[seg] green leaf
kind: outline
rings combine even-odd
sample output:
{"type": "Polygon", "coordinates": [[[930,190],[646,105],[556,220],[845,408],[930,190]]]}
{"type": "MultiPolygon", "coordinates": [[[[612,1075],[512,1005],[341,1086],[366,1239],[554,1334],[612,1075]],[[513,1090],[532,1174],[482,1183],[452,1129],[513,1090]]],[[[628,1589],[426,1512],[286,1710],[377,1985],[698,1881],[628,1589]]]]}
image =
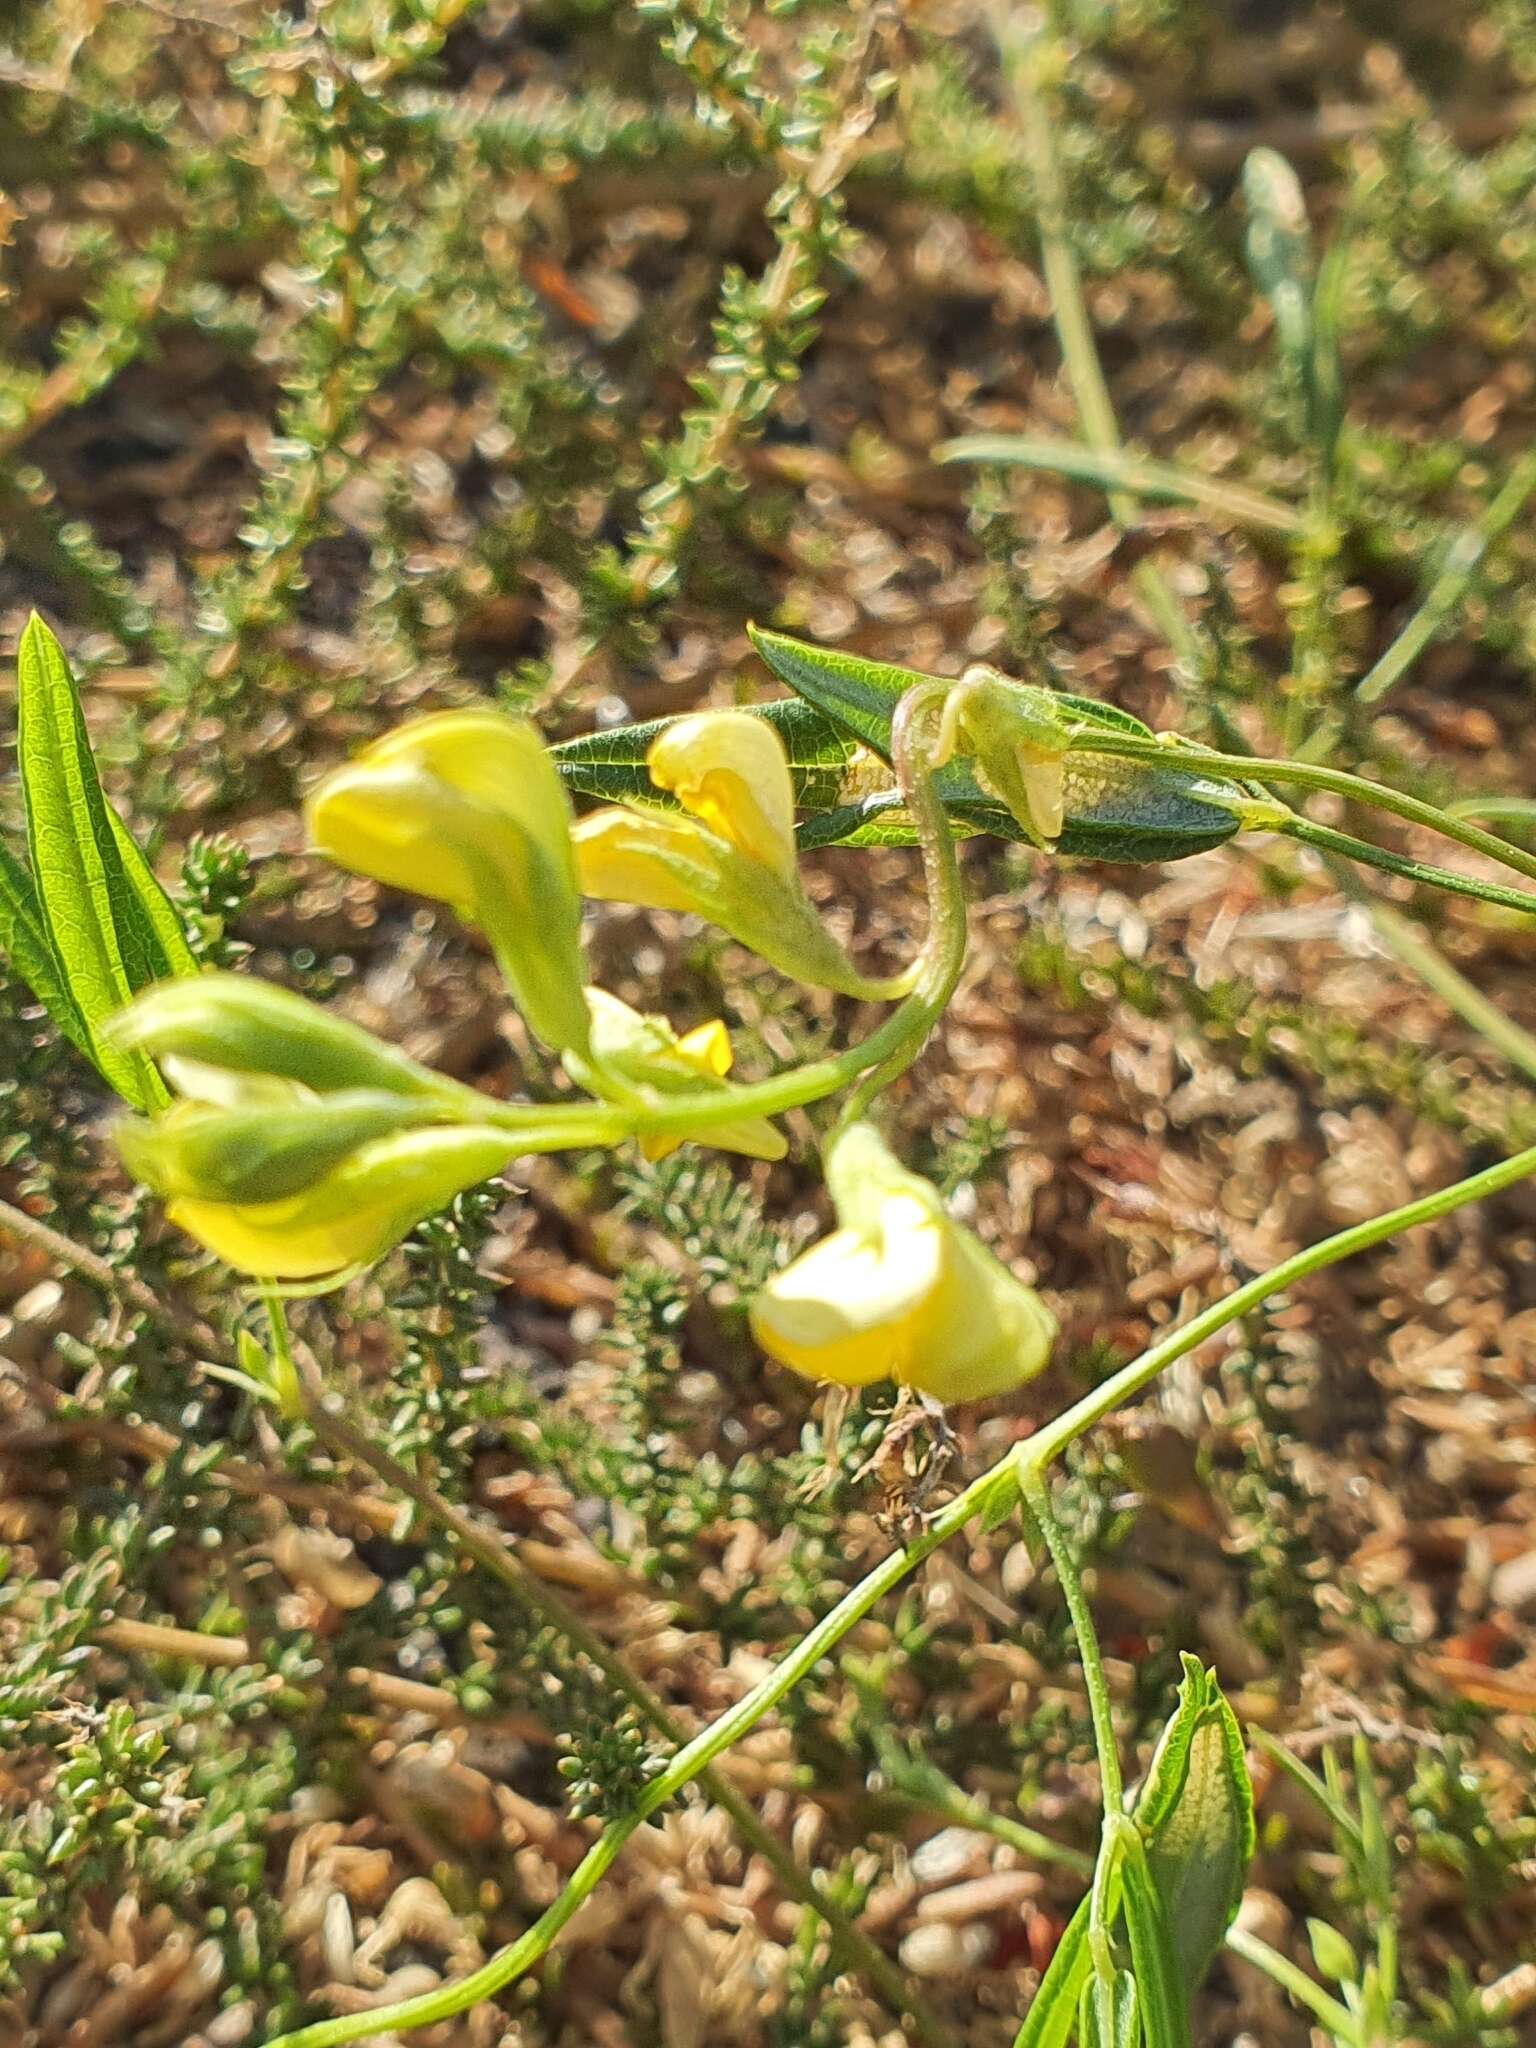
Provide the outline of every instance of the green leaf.
{"type": "MultiPolygon", "coordinates": [[[[1134,1819],[1145,1846],[1144,1867],[1127,1858],[1111,1880],[1110,1912],[1124,1905],[1139,1990],[1143,2033],[1153,2048],[1170,2048],[1159,2028],[1172,2025],[1174,2048],[1186,2042],[1188,2005],[1237,1910],[1255,1839],[1252,1800],[1240,1731],[1213,1675],[1186,1654],[1178,1705],[1162,1736],[1134,1806],[1134,1819]],[[1153,1948],[1165,1937],[1177,1970],[1171,1986],[1153,1948]],[[1130,1871],[1141,1868],[1142,1894],[1133,1905],[1126,1891],[1130,1871]]],[[[1083,1987],[1093,1970],[1088,1938],[1092,1898],[1084,1898],[1064,1933],[1016,2038],[1015,2048],[1066,2048],[1076,2024],[1083,1987]]]]}
{"type": "Polygon", "coordinates": [[[1242,184],[1249,215],[1246,251],[1251,276],[1273,310],[1280,349],[1290,360],[1310,399],[1313,370],[1313,266],[1310,230],[1301,185],[1291,165],[1273,149],[1260,148],[1250,152],[1243,165],[1242,184]]]}
{"type": "Polygon", "coordinates": [[[15,973],[46,1011],[56,1026],[87,1058],[95,1059],[87,1026],[59,974],[42,920],[36,892],[30,874],[4,847],[0,845],[0,949],[15,973]]]}
{"type": "Polygon", "coordinates": [[[1190,2048],[1189,2006],[1194,1988],[1182,1975],[1172,1912],[1154,1880],[1148,1861],[1139,1856],[1127,1856],[1123,1879],[1123,1907],[1142,2023],[1151,2048],[1190,2048]]]}
{"type": "Polygon", "coordinates": [[[1186,1653],[1177,1709],[1160,1740],[1136,1807],[1136,1818],[1146,1840],[1147,1865],[1173,1939],[1187,2000],[1199,1985],[1236,1912],[1255,1841],[1252,1793],[1240,1730],[1213,1674],[1186,1653]]]}
{"type": "MultiPolygon", "coordinates": [[[[798,807],[815,812],[831,811],[847,803],[856,781],[857,746],[822,713],[796,698],[750,707],[776,730],[788,757],[798,807]]],[[[571,792],[608,802],[645,802],[676,809],[675,800],[655,787],[645,764],[648,751],[659,734],[676,720],[660,719],[584,736],[549,749],[563,780],[571,792]]]]}
{"type": "MultiPolygon", "coordinates": [[[[906,687],[931,679],[912,671],[810,646],[786,636],[752,628],[755,643],[777,675],[802,695],[751,708],[778,731],[789,759],[797,806],[804,815],[796,834],[800,846],[912,844],[915,838],[889,765],[891,716],[906,687]]],[[[1084,755],[1068,761],[1065,779],[1066,822],[1058,849],[1068,855],[1138,863],[1176,859],[1222,843],[1238,829],[1227,803],[1247,796],[1236,785],[1180,765],[1163,768],[1084,755]]],[[[563,742],[550,751],[571,792],[608,802],[647,802],[675,808],[674,800],[653,786],[646,765],[647,750],[670,720],[655,720],[563,742]]],[[[958,837],[983,832],[1018,843],[1025,837],[1012,815],[982,790],[963,763],[954,762],[940,773],[937,784],[958,837]]],[[[1124,711],[1064,694],[1056,700],[1084,724],[1150,738],[1150,730],[1124,711]]]]}
{"type": "Polygon", "coordinates": [[[938,445],[932,452],[937,461],[1017,466],[1063,476],[1110,493],[1128,492],[1145,502],[1198,505],[1224,515],[1240,526],[1294,535],[1304,531],[1303,514],[1285,503],[1218,477],[1210,477],[1122,449],[1098,449],[1070,440],[982,434],[957,438],[938,445]]]}
{"type": "Polygon", "coordinates": [[[137,990],[172,973],[165,947],[126,868],[119,841],[124,835],[101,790],[73,677],[59,642],[34,613],[23,634],[18,653],[18,759],[26,811],[30,859],[43,931],[63,984],[85,1023],[94,1061],[105,1078],[136,1108],[157,1107],[168,1098],[156,1070],[142,1055],[120,1051],[105,1040],[103,1027],[137,990]]]}
{"type": "Polygon", "coordinates": [[[1014,2048],[1067,2048],[1078,2020],[1084,1987],[1090,1984],[1093,1968],[1088,1939],[1091,1914],[1091,1895],[1083,1899],[1057,1945],[1015,2039],[1014,2048]]]}
{"type": "Polygon", "coordinates": [[[109,803],[108,814],[124,872],[153,935],[153,942],[163,970],[155,979],[189,977],[202,971],[187,939],[180,915],[123,821],[109,803]]]}
{"type": "Polygon", "coordinates": [[[1360,1975],[1358,1961],[1348,1940],[1328,1923],[1314,1918],[1306,1922],[1313,1957],[1320,1974],[1337,1984],[1357,1983],[1360,1975]]]}
{"type": "MultiPolygon", "coordinates": [[[[1071,856],[1140,863],[1178,859],[1223,843],[1239,829],[1229,804],[1246,802],[1249,794],[1230,781],[1171,762],[1165,767],[1083,755],[1067,758],[1064,791],[1066,819],[1057,850],[1071,856]]],[[[919,672],[812,645],[780,633],[749,626],[752,642],[775,675],[882,760],[889,760],[892,716],[901,697],[914,685],[934,680],[919,672]]],[[[814,821],[801,835],[801,844],[895,842],[901,798],[889,789],[861,789],[843,800],[844,815],[814,821]]],[[[936,782],[947,809],[965,828],[1020,842],[1024,835],[1010,814],[983,792],[962,762],[943,769],[936,782]]],[[[1142,722],[1114,707],[1063,692],[1056,704],[1085,727],[1155,737],[1142,722]]]]}

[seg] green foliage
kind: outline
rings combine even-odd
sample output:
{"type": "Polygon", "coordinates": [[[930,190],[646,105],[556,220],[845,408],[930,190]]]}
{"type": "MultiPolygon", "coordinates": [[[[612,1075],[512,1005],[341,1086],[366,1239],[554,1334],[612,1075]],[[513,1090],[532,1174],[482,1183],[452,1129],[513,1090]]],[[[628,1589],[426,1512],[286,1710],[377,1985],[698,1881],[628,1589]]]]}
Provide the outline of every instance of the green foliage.
{"type": "MultiPolygon", "coordinates": [[[[910,840],[884,765],[899,657],[954,670],[977,651],[1055,688],[1102,648],[1090,687],[1238,753],[1285,699],[1296,745],[1438,805],[1466,787],[1465,767],[1418,739],[1418,659],[1446,645],[1512,707],[1536,652],[1536,560],[1516,439],[1536,256],[1526,218],[1536,170],[1528,124],[1493,125],[1486,147],[1424,109],[1423,78],[1480,112],[1479,37],[1536,76],[1529,25],[1499,0],[1464,38],[1387,24],[1360,135],[1336,158],[1252,165],[1245,214],[1205,68],[1236,47],[1205,0],[1057,0],[1033,80],[1061,162],[1064,245],[1083,276],[1128,446],[1076,442],[1038,300],[1040,190],[985,35],[852,8],[664,0],[636,9],[344,0],[311,9],[44,8],[18,7],[0,83],[8,335],[0,363],[0,574],[71,630],[25,645],[20,795],[1,821],[0,1168],[6,1200],[105,1259],[19,1373],[52,1396],[38,1571],[3,1588],[0,1982],[39,1997],[105,1895],[162,1900],[222,1953],[265,2035],[304,2016],[274,1890],[300,1793],[359,1807],[379,1718],[351,1671],[416,1682],[489,1745],[504,1714],[536,1718],[561,1744],[559,1816],[622,1823],[670,1750],[560,1629],[539,1620],[414,1507],[357,1546],[380,1591],[310,1635],[266,1571],[262,1511],[228,1474],[357,1492],[360,1475],[152,1310],[204,1314],[249,1364],[248,1307],[102,1165],[102,1092],[70,1044],[132,1096],[156,1085],[102,1048],[95,1027],[141,981],[196,962],[376,1003],[381,957],[432,983],[442,931],[316,883],[271,828],[316,766],[411,707],[493,696],[558,724],[568,785],[597,799],[642,794],[650,715],[693,701],[752,613],[845,695],[766,708],[792,753],[807,845],[910,840]],[[233,1669],[111,1644],[121,1619],[249,1642],[233,1669]],[[185,846],[174,914],[118,814],[179,839],[209,820],[231,828],[185,846]],[[1108,505],[1135,514],[1083,599],[1061,562],[1108,505]],[[983,472],[930,468],[922,438],[960,435],[983,472]],[[1456,398],[1404,419],[1401,393],[1441,379],[1456,398]],[[864,574],[872,534],[900,560],[888,583],[864,574]],[[1172,645],[1144,670],[1142,606],[1172,645]],[[24,808],[48,857],[21,861],[24,808]],[[1363,705],[1412,675],[1384,721],[1363,705]]],[[[883,1396],[832,1422],[747,1343],[744,1305],[791,1251],[783,1175],[756,1178],[691,1149],[539,1186],[540,1238],[613,1279],[614,1308],[559,1327],[503,1273],[497,1199],[472,1192],[417,1230],[375,1280],[294,1319],[362,1429],[455,1506],[539,1539],[545,1513],[745,1669],[802,1635],[859,1576],[883,1396]],[[735,1582],[708,1567],[745,1524],[767,1556],[735,1582]],[[590,1214],[614,1190],[623,1223],[670,1246],[665,1264],[590,1214]]],[[[1299,991],[1082,934],[1018,857],[973,845],[965,858],[1031,914],[1019,961],[1045,1037],[1079,1019],[1108,1038],[1121,1006],[1168,1024],[1236,1083],[1285,1073],[1340,1107],[1379,1102],[1499,1154],[1536,1140],[1529,1091],[1299,991]]],[[[1506,1907],[1531,1844],[1529,1814],[1471,1758],[1477,1715],[1458,1709],[1467,1753],[1426,1749],[1372,1806],[1370,1760],[1325,1778],[1341,1877],[1312,1887],[1314,1959],[1386,2040],[1505,2041],[1466,1965],[1439,1959],[1464,1910],[1506,1907]],[[1412,1881],[1394,1831],[1457,1892],[1396,1992],[1383,1942],[1412,1881]]],[[[1055,1589],[1035,1587],[1003,1632],[1047,1677],[1001,1715],[967,1716],[988,1623],[937,1580],[876,1621],[921,1706],[848,1687],[825,1661],[780,1705],[798,1797],[853,1833],[867,1763],[935,1802],[933,1770],[1046,1789],[1079,1855],[1090,1730],[1055,1589]]],[[[1290,1457],[1295,1360],[1259,1312],[1223,1369],[1230,1396],[1212,1485],[1235,1520],[1246,1635],[1286,1675],[1340,1627],[1319,1483],[1290,1457]]],[[[1065,851],[1159,861],[1225,842],[1234,824],[1185,762],[1128,819],[1124,781],[1088,790],[1065,851]]],[[[1191,1906],[1177,1869],[1152,1858],[1104,2003],[1059,2008],[1089,2038],[1130,2039],[1170,1991],[1130,2016],[1128,1985],[1156,1982],[1161,1941],[1223,1918],[1229,1885],[1191,1906]]],[[[803,1906],[770,2038],[816,2048],[870,2029],[847,1955],[803,1906]]],[[[1097,1437],[1071,1455],[1057,1501],[1073,1551],[1104,1566],[1137,1560],[1123,1461],[1097,1437]]],[[[918,1143],[945,1193],[987,1178],[1021,1132],[947,1102],[918,1143]]],[[[884,1873],[863,1834],[823,1850],[822,1896],[856,1917],[884,1873]]],[[[1122,1719],[1166,1712],[1172,1628],[1141,1652],[1122,1719]]],[[[1106,1322],[1072,1330],[1078,1392],[1091,1395],[1128,1348],[1106,1322]]],[[[435,1843],[463,1896],[494,1897],[503,1862],[458,1838],[435,1843]]],[[[958,826],[1017,836],[962,768],[951,772],[958,826]]],[[[1307,874],[1283,845],[1253,871],[1271,905],[1306,896],[1307,874]]],[[[942,1986],[968,2028],[1014,1980],[942,1986]]],[[[1498,957],[1498,925],[1446,922],[1448,949],[1498,957]]],[[[1056,1287],[1075,1294],[1081,1256],[1070,1189],[1056,1287]]],[[[1056,692],[1085,718],[1145,738],[1129,711],[1056,692]]],[[[796,1046],[842,1036],[832,1009],[792,1021],[796,1046]]],[[[467,1063],[500,1090],[503,1054],[477,1046],[467,1063]]],[[[752,1047],[780,1057],[785,1005],[752,1047]]]]}

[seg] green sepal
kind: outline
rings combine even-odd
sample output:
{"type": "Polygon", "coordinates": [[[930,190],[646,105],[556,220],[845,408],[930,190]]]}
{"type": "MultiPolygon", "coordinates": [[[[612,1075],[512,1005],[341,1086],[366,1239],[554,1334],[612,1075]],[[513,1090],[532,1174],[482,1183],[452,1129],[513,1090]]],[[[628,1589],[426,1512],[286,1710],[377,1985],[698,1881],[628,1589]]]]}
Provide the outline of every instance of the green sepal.
{"type": "MultiPolygon", "coordinates": [[[[1252,1794],[1239,1727],[1214,1675],[1186,1653],[1176,1709],[1164,1731],[1135,1802],[1133,1819],[1145,1847],[1142,1866],[1177,1965],[1180,2000],[1174,2010],[1184,2014],[1237,1910],[1255,1839],[1252,1794]]],[[[1084,1898],[1061,1938],[1016,2038],[1015,2048],[1066,2048],[1076,2026],[1083,1988],[1094,1969],[1088,1939],[1092,1898],[1084,1898]]],[[[1151,1949],[1157,1923],[1143,1896],[1136,1901],[1137,1924],[1125,1894],[1130,1862],[1111,1876],[1110,1914],[1124,1902],[1140,1988],[1143,2030],[1157,2042],[1152,1999],[1158,1994],[1157,1961],[1151,1949]],[[1140,1960],[1134,1954],[1137,1931],[1146,1951],[1140,1960]]]]}

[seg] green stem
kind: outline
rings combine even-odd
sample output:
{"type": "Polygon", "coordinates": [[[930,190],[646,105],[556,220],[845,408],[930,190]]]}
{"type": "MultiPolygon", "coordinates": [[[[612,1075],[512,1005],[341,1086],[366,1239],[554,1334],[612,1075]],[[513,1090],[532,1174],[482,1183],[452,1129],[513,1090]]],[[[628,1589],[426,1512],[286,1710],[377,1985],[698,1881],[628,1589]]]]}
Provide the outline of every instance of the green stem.
{"type": "Polygon", "coordinates": [[[950,686],[936,681],[911,688],[896,705],[891,728],[891,760],[922,853],[929,921],[903,1039],[864,1075],[838,1119],[841,1127],[857,1120],[877,1096],[909,1066],[944,1013],[964,965],[967,939],[966,907],[954,842],[944,805],[937,792],[932,765],[936,714],[941,710],[950,686]]]}
{"type": "Polygon", "coordinates": [[[1338,858],[1356,862],[1411,881],[1529,915],[1536,915],[1536,895],[1485,882],[1432,864],[1421,863],[1295,815],[1282,825],[1271,827],[1292,840],[1323,852],[1331,860],[1338,858]]]}
{"type": "Polygon", "coordinates": [[[1361,900],[1366,900],[1373,925],[1391,952],[1475,1031],[1531,1080],[1536,1081],[1536,1037],[1505,1015],[1420,934],[1413,924],[1384,902],[1368,901],[1354,876],[1341,876],[1341,883],[1361,900]]]}
{"type": "Polygon", "coordinates": [[[1355,687],[1355,700],[1363,705],[1378,702],[1396,684],[1449,621],[1465,595],[1489,546],[1509,528],[1536,487],[1536,455],[1528,455],[1517,463],[1479,521],[1462,530],[1453,541],[1417,609],[1385,652],[1355,687]]]}
{"type": "Polygon", "coordinates": [[[1054,1566],[1069,1613],[1083,1671],[1100,1770],[1103,1808],[1107,1819],[1124,1814],[1124,1791],[1110,1697],[1092,1614],[1071,1549],[1053,1511],[1042,1468],[1020,1462],[1020,1491],[1026,1508],[1044,1540],[1054,1566]]]}
{"type": "Polygon", "coordinates": [[[1287,783],[1334,794],[1392,814],[1410,823],[1429,829],[1532,879],[1536,879],[1536,856],[1414,797],[1342,770],[1285,759],[1275,760],[1170,745],[1094,728],[1079,728],[1072,739],[1073,754],[1101,754],[1130,759],[1165,769],[1173,764],[1191,771],[1230,775],[1246,781],[1287,783]]]}
{"type": "MultiPolygon", "coordinates": [[[[1117,451],[1120,445],[1118,423],[1099,358],[1067,224],[1069,216],[1066,190],[1055,148],[1051,114],[1045,104],[1034,72],[1044,43],[1040,30],[1023,25],[1015,8],[1001,4],[994,9],[993,29],[1008,80],[1014,91],[1021,130],[1033,180],[1042,267],[1050,299],[1054,325],[1086,440],[1094,449],[1117,451]]],[[[1125,527],[1136,520],[1136,501],[1128,492],[1115,490],[1108,497],[1116,522],[1125,527]]]]}
{"type": "Polygon", "coordinates": [[[1040,1472],[1070,1443],[1137,1393],[1168,1366],[1198,1348],[1227,1326],[1316,1272],[1374,1246],[1406,1230],[1431,1222],[1461,1207],[1497,1193],[1536,1172],[1535,1145],[1459,1182],[1321,1240],[1234,1290],[1145,1351],[1040,1430],[1014,1453],[1022,1465],[1040,1472]]]}
{"type": "MultiPolygon", "coordinates": [[[[317,1385],[303,1387],[307,1415],[317,1434],[335,1451],[373,1471],[389,1487],[415,1502],[469,1555],[495,1576],[532,1615],[558,1632],[593,1664],[666,1740],[680,1747],[686,1739],[683,1729],[662,1700],[560,1595],[527,1569],[498,1535],[483,1527],[328,1406],[317,1385]]],[[[748,1801],[713,1770],[704,1770],[698,1779],[705,1796],[727,1813],[752,1851],[765,1862],[787,1895],[819,1917],[828,1928],[835,1960],[866,1977],[895,2015],[909,2014],[916,2032],[933,2048],[951,2048],[953,2033],[930,2007],[910,1989],[897,1965],[865,1935],[843,1911],[820,1892],[794,1858],[764,1825],[748,1801]]],[[[291,1360],[286,1321],[280,1303],[268,1299],[275,1344],[291,1360]]]]}
{"type": "MultiPolygon", "coordinates": [[[[1056,150],[1051,116],[1039,88],[1035,70],[1043,43],[1041,30],[1024,26],[1015,7],[998,0],[991,23],[1006,75],[1014,91],[1023,139],[1033,175],[1041,257],[1058,343],[1077,408],[1083,438],[1092,449],[1113,460],[1123,456],[1120,428],[1097,348],[1068,227],[1069,201],[1056,150]]],[[[1191,647],[1192,636],[1175,592],[1155,562],[1148,558],[1137,565],[1131,580],[1153,617],[1193,675],[1199,665],[1191,647]]],[[[1135,478],[1127,474],[1123,489],[1104,484],[1111,516],[1123,531],[1135,525],[1140,508],[1135,478]]],[[[1147,466],[1154,476],[1167,470],[1156,463],[1147,466]]]]}
{"type": "Polygon", "coordinates": [[[1226,1945],[1231,1951],[1257,1967],[1321,2021],[1338,2043],[1350,2043],[1358,2040],[1359,2028],[1355,2016],[1341,2003],[1334,1999],[1290,1959],[1257,1937],[1238,1927],[1232,1927],[1226,1935],[1226,1945]]]}
{"type": "Polygon", "coordinates": [[[1327,1266],[1505,1188],[1536,1171],[1536,1146],[1458,1183],[1323,1240],[1250,1281],[1160,1341],[974,1480],[918,1537],[880,1562],[740,1702],[690,1741],[643,1793],[632,1811],[610,1823],[549,1909],[522,1936],[469,1976],[399,2005],[317,2023],[270,2043],[268,2048],[338,2048],[367,2034],[445,2021],[504,1988],[540,1960],[640,1826],[777,1706],[875,1605],[975,1515],[1001,1509],[1020,1490],[1035,1482],[1058,1453],[1173,1363],[1273,1296],[1327,1266]]]}
{"type": "Polygon", "coordinates": [[[1010,1459],[1005,1459],[970,1484],[911,1545],[890,1554],[833,1608],[757,1686],[680,1750],[665,1771],[650,1782],[631,1811],[608,1824],[555,1901],[525,1933],[474,1972],[421,1997],[304,2027],[269,2044],[269,2048],[333,2048],[368,2035],[432,2024],[453,2017],[512,1983],[542,1958],[639,1827],[768,1714],[886,1594],[975,1515],[1014,1489],[1010,1459]]]}

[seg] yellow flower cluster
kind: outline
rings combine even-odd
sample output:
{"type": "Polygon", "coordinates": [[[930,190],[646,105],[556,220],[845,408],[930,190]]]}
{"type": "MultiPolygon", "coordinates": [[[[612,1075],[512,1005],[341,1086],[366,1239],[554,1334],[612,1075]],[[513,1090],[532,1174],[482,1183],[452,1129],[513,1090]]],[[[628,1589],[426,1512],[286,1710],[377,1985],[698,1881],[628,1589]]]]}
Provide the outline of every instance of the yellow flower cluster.
{"type": "MultiPolygon", "coordinates": [[[[163,1114],[121,1122],[117,1141],[130,1171],[165,1200],[170,1219],[235,1268],[270,1281],[321,1281],[371,1264],[428,1214],[526,1152],[636,1133],[645,1156],[657,1160],[690,1137],[761,1160],[785,1155],[783,1134],[749,1108],[730,1116],[732,1047],[719,1019],[684,1034],[584,981],[581,933],[583,895],[696,914],[715,922],[789,974],[854,994],[891,993],[864,980],[822,925],[799,883],[790,772],[778,735],[762,720],[733,711],[678,719],[664,728],[647,757],[656,800],[598,812],[576,824],[551,759],[531,726],[486,710],[424,717],[381,740],[320,782],[306,806],[312,844],[351,870],[441,901],[484,931],[532,1033],[562,1057],[589,1108],[499,1105],[435,1074],[331,1013],[247,976],[206,975],[149,989],[115,1023],[116,1042],[150,1054],[177,1095],[163,1114]],[[691,1118],[648,1131],[647,1119],[686,1100],[691,1118]]],[[[799,1373],[858,1386],[886,1376],[944,1402],[1002,1392],[1041,1369],[1054,1328],[1039,1300],[947,1215],[932,1187],[901,1169],[867,1125],[837,1137],[826,1168],[841,1227],[772,1280],[752,1309],[752,1324],[766,1352],[799,1373]]],[[[991,710],[980,691],[969,704],[978,721],[991,710]]]]}

